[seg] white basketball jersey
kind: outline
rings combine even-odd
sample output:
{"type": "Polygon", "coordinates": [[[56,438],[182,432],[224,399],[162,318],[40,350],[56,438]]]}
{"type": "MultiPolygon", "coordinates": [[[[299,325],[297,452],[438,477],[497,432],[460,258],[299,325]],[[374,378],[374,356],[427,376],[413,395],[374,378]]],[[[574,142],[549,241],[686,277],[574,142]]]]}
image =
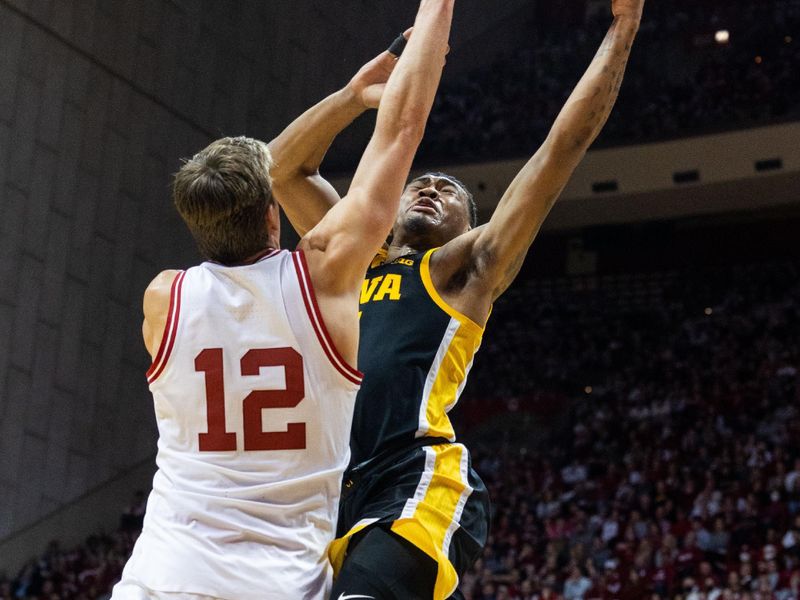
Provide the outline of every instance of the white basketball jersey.
{"type": "Polygon", "coordinates": [[[159,430],[157,466],[142,533],[122,576],[157,591],[194,593],[232,600],[327,599],[331,574],[325,551],[335,532],[341,479],[349,459],[349,436],[356,393],[362,376],[341,359],[324,328],[302,252],[274,251],[252,265],[231,268],[207,262],[178,275],[173,286],[170,314],[161,347],[148,374],[159,430]]]}

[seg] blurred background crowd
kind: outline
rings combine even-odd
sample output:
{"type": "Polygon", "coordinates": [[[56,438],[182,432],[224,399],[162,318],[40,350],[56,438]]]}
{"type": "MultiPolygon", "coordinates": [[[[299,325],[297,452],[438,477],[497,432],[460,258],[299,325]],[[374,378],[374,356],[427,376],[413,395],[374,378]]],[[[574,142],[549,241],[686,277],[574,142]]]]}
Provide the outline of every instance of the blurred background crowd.
{"type": "MultiPolygon", "coordinates": [[[[648,3],[647,11],[626,76],[622,95],[598,141],[599,146],[650,142],[781,121],[800,117],[800,87],[796,81],[800,63],[800,4],[796,0],[722,1],[673,0],[648,3]]],[[[430,120],[422,158],[435,162],[472,161],[526,155],[544,139],[554,119],[600,43],[608,25],[607,13],[600,9],[588,21],[552,18],[540,21],[534,15],[529,26],[533,39],[525,46],[443,88],[430,120]]]]}

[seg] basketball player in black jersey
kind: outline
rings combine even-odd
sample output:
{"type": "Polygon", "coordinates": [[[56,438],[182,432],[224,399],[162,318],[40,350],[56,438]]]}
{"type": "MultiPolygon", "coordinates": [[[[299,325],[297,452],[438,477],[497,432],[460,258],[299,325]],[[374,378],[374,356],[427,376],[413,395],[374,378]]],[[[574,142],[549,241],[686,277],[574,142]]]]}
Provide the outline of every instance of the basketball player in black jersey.
{"type": "MultiPolygon", "coordinates": [[[[357,400],[351,439],[351,466],[344,480],[337,539],[329,551],[337,576],[332,598],[423,599],[457,597],[458,578],[480,554],[488,533],[489,506],[485,487],[471,467],[468,451],[457,442],[446,412],[458,401],[493,304],[513,281],[538,230],[579,162],[602,128],[614,105],[642,13],[644,0],[610,0],[614,21],[596,56],[558,116],[545,142],[512,182],[487,225],[476,227],[473,198],[463,184],[448,175],[431,173],[410,182],[402,197],[391,243],[368,270],[361,295],[361,330],[358,364],[366,376],[357,400]]],[[[386,52],[364,67],[346,87],[303,114],[270,144],[276,165],[272,172],[274,194],[301,235],[313,226],[339,198],[319,173],[320,164],[334,137],[362,112],[379,104],[381,91],[396,58],[386,52]]]]}

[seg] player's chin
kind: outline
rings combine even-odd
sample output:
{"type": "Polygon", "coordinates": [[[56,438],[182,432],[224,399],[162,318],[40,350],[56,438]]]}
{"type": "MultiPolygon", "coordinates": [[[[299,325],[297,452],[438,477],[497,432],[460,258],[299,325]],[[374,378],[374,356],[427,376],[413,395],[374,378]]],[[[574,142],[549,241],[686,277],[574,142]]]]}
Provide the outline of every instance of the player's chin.
{"type": "Polygon", "coordinates": [[[419,211],[411,211],[406,217],[404,224],[406,228],[415,231],[422,231],[437,228],[440,223],[438,216],[430,213],[419,211]]]}

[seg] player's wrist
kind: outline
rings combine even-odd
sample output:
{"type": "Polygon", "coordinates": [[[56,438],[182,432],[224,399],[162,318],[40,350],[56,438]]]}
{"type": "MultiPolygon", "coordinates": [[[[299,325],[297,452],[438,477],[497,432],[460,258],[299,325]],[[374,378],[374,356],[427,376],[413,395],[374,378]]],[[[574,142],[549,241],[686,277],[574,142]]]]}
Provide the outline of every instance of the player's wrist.
{"type": "Polygon", "coordinates": [[[366,103],[363,97],[363,90],[357,85],[355,85],[351,82],[338,92],[340,102],[342,107],[352,111],[365,112],[370,108],[366,103]]]}
{"type": "Polygon", "coordinates": [[[638,30],[642,17],[642,11],[641,10],[635,11],[621,13],[616,15],[614,19],[616,23],[632,27],[638,30]]]}

